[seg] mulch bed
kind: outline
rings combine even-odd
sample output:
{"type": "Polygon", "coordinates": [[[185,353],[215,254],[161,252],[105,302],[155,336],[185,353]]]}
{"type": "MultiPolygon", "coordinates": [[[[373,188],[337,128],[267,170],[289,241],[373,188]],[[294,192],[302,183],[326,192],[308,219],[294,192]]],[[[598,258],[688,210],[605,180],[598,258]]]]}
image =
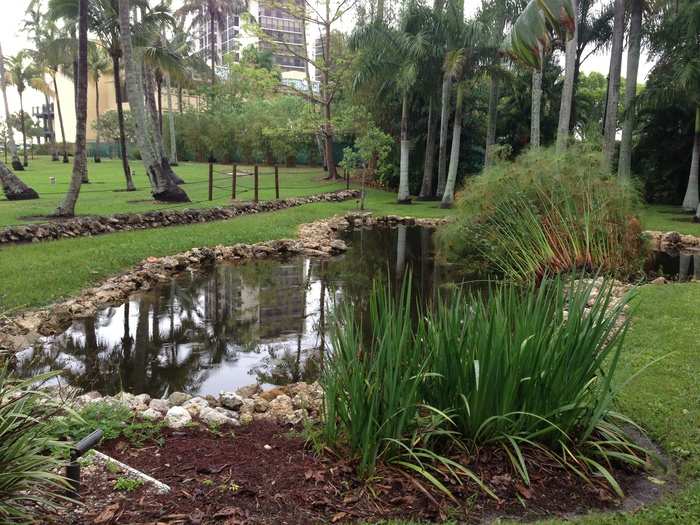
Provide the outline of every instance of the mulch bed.
{"type": "MultiPolygon", "coordinates": [[[[100,447],[103,452],[169,485],[172,492],[157,495],[147,484],[130,493],[114,490],[114,481],[122,475],[102,468],[84,468],[81,498],[85,507],[71,509],[59,522],[63,524],[119,524],[226,525],[339,523],[373,522],[391,518],[439,521],[447,518],[470,523],[506,516],[530,519],[542,516],[567,516],[593,509],[616,508],[620,503],[603,483],[590,485],[559,467],[537,458],[539,468],[530,468],[531,484],[528,488],[521,483],[504,454],[498,449],[480,451],[478,458],[469,465],[499,496],[500,501],[487,497],[471,481],[462,485],[449,485],[459,504],[455,503],[422,479],[393,468],[381,468],[375,480],[368,484],[358,479],[352,464],[329,453],[318,455],[306,446],[303,438],[278,425],[266,422],[255,422],[247,426],[213,433],[203,429],[163,430],[163,445],[147,444],[138,449],[122,440],[106,442],[100,447]]],[[[618,471],[616,475],[627,488],[640,479],[638,474],[618,471]]]]}

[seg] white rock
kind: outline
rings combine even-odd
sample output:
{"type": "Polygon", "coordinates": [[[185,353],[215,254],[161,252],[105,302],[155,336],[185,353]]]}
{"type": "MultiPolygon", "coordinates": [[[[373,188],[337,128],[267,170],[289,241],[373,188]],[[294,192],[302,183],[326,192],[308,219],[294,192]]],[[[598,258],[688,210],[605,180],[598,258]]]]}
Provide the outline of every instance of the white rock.
{"type": "Polygon", "coordinates": [[[223,407],[215,407],[214,410],[226,416],[233,419],[237,419],[238,417],[238,413],[223,407]]]}
{"type": "Polygon", "coordinates": [[[238,421],[223,414],[215,409],[209,407],[205,407],[207,408],[202,409],[199,416],[202,421],[209,426],[219,426],[228,424],[231,425],[238,425],[238,421]]]}
{"type": "Polygon", "coordinates": [[[222,406],[231,409],[235,409],[240,407],[243,403],[243,398],[239,395],[233,392],[221,392],[219,396],[219,401],[222,406]]]}
{"type": "Polygon", "coordinates": [[[144,405],[148,406],[151,400],[151,396],[147,394],[143,393],[145,394],[140,394],[135,396],[134,399],[137,402],[144,405]]]}
{"type": "Polygon", "coordinates": [[[166,413],[170,408],[170,404],[168,400],[162,399],[151,399],[149,404],[149,408],[162,413],[166,413]]]}
{"type": "Polygon", "coordinates": [[[252,413],[244,413],[240,415],[239,420],[240,424],[245,425],[250,424],[254,419],[252,413]]]}
{"type": "Polygon", "coordinates": [[[181,405],[185,402],[192,398],[192,396],[188,394],[180,392],[174,392],[169,396],[168,400],[172,406],[177,406],[181,405]]]}
{"type": "Polygon", "coordinates": [[[262,398],[256,398],[254,401],[254,411],[258,413],[262,413],[266,412],[269,408],[270,407],[270,403],[264,399],[262,398]]]}
{"type": "Polygon", "coordinates": [[[162,419],[164,415],[163,413],[152,408],[148,408],[148,409],[138,413],[141,418],[151,420],[157,420],[162,419]]]}
{"type": "Polygon", "coordinates": [[[182,408],[186,409],[190,414],[191,416],[195,417],[199,415],[202,410],[206,408],[210,408],[207,400],[201,397],[195,397],[190,399],[182,404],[182,408]]]}
{"type": "Polygon", "coordinates": [[[184,427],[192,421],[190,414],[185,408],[179,406],[175,406],[170,408],[165,416],[165,421],[166,425],[170,428],[177,429],[184,427]]]}

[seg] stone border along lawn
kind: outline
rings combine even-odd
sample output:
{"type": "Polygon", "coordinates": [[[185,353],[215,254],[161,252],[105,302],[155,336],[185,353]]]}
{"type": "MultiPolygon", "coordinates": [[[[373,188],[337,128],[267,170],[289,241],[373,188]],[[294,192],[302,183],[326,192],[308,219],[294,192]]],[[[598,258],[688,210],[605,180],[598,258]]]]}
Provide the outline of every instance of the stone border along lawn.
{"type": "Polygon", "coordinates": [[[111,233],[119,231],[139,230],[230,219],[244,215],[275,211],[317,202],[339,202],[359,198],[360,190],[338,190],[336,191],[307,196],[260,202],[247,202],[212,208],[156,210],[140,213],[126,213],[104,216],[77,217],[71,219],[9,227],[0,230],[0,244],[35,242],[111,233]]]}

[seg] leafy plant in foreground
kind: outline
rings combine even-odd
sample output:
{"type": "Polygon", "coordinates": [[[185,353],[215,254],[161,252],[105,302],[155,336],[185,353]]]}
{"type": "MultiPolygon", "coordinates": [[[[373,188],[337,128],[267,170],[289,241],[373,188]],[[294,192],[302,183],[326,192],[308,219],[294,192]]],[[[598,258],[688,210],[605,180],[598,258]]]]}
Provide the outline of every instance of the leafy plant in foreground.
{"type": "Polygon", "coordinates": [[[521,288],[510,285],[494,287],[488,297],[471,294],[438,304],[419,326],[418,338],[430,349],[430,379],[425,383],[424,399],[440,410],[449,410],[463,440],[468,444],[479,446],[491,444],[502,446],[524,481],[530,482],[524,448],[535,448],[589,480],[589,473],[601,474],[617,492],[621,490],[609,472],[612,461],[642,465],[645,453],[626,438],[622,426],[634,424],[612,408],[619,387],[615,380],[627,322],[622,314],[627,301],[613,297],[613,283],[607,280],[596,294],[596,282],[582,280],[571,282],[556,279],[521,288]]]}
{"type": "Polygon", "coordinates": [[[50,395],[33,389],[34,385],[50,378],[52,374],[37,376],[29,380],[16,380],[5,365],[0,364],[0,524],[17,524],[34,523],[35,519],[57,509],[60,504],[67,501],[63,495],[68,485],[62,474],[70,443],[56,440],[51,421],[52,417],[63,409],[53,403],[50,395]]]}
{"type": "Polygon", "coordinates": [[[415,471],[449,495],[441,479],[459,480],[469,478],[488,489],[470,470],[448,459],[455,448],[475,452],[482,446],[501,447],[526,485],[530,482],[528,468],[534,455],[551,459],[588,481],[601,476],[618,494],[622,492],[612,473],[614,463],[644,464],[647,453],[627,438],[622,427],[635,424],[612,408],[619,386],[615,380],[627,322],[623,315],[626,299],[615,298],[611,281],[570,281],[544,279],[540,286],[518,287],[511,284],[491,288],[489,295],[458,294],[438,303],[427,314],[414,316],[406,282],[396,303],[387,289],[374,287],[366,320],[347,307],[335,329],[333,352],[322,375],[326,408],[323,437],[327,443],[350,451],[357,459],[360,475],[371,476],[378,462],[392,463],[415,471]]]}

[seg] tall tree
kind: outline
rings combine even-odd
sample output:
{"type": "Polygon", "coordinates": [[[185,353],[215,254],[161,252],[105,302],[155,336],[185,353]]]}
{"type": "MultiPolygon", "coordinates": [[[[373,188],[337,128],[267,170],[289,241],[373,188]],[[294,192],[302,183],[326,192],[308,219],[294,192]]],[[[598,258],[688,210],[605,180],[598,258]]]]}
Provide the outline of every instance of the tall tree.
{"type": "Polygon", "coordinates": [[[32,62],[28,51],[24,50],[19,52],[15,55],[7,58],[7,65],[10,83],[15,86],[19,96],[20,104],[20,124],[23,141],[23,166],[28,167],[27,143],[26,136],[25,113],[23,107],[23,96],[26,89],[31,83],[37,73],[32,62]]]}
{"type": "Polygon", "coordinates": [[[247,1],[243,0],[184,0],[183,5],[178,9],[177,14],[183,16],[192,15],[192,24],[201,27],[208,27],[209,32],[208,39],[211,69],[211,84],[213,85],[216,81],[216,64],[218,60],[217,45],[217,28],[222,31],[226,29],[227,16],[234,16],[244,12],[247,7],[247,1]]]}
{"type": "Polygon", "coordinates": [[[2,49],[0,46],[0,87],[2,91],[5,112],[8,140],[8,145],[11,151],[12,157],[12,168],[18,171],[24,170],[24,166],[20,160],[17,151],[17,147],[14,140],[14,131],[11,122],[11,112],[10,114],[6,90],[6,82],[7,78],[5,68],[5,61],[4,56],[2,53],[2,49]]]}
{"type": "Polygon", "coordinates": [[[603,151],[606,164],[608,169],[612,169],[616,148],[616,138],[618,118],[618,112],[622,57],[625,23],[625,0],[615,0],[615,9],[612,44],[608,83],[608,90],[604,129],[604,136],[603,151]]]}
{"type": "Polygon", "coordinates": [[[541,119],[542,82],[542,69],[535,69],[532,71],[531,116],[530,146],[534,148],[539,148],[541,144],[541,127],[540,123],[541,119]]]}
{"type": "Polygon", "coordinates": [[[572,107],[574,82],[574,68],[576,57],[578,23],[576,22],[577,0],[530,0],[514,23],[511,32],[504,41],[503,49],[515,59],[536,70],[542,68],[544,51],[550,46],[552,29],[565,43],[565,76],[562,92],[557,133],[557,151],[560,152],[566,149],[569,138],[569,125],[572,107]]]}
{"type": "MultiPolygon", "coordinates": [[[[37,192],[25,184],[2,163],[0,163],[0,183],[7,200],[26,200],[39,198],[37,192]]],[[[10,115],[6,92],[6,76],[4,64],[4,58],[0,44],[0,89],[2,93],[6,118],[6,138],[5,151],[9,147],[12,153],[13,167],[18,166],[23,169],[22,165],[17,154],[17,150],[13,136],[13,131],[10,121],[10,115]]]]}
{"type": "Polygon", "coordinates": [[[163,201],[186,202],[190,201],[187,194],[178,186],[170,174],[172,170],[167,169],[164,165],[168,161],[160,155],[160,147],[155,141],[156,130],[153,125],[153,121],[148,115],[145,104],[144,78],[142,73],[143,57],[143,50],[133,48],[130,19],[130,0],[119,0],[119,18],[121,47],[125,64],[127,89],[132,113],[134,117],[137,138],[142,158],[152,189],[152,193],[155,199],[163,201]]]}
{"type": "Polygon", "coordinates": [[[641,30],[643,9],[642,0],[631,0],[630,26],[628,43],[627,66],[624,105],[625,109],[618,167],[618,176],[623,177],[630,177],[631,171],[632,137],[635,125],[637,76],[641,49],[641,30]]]}
{"type": "MultiPolygon", "coordinates": [[[[499,74],[500,64],[499,53],[494,51],[494,58],[491,67],[487,121],[486,142],[485,146],[484,163],[486,165],[490,164],[492,157],[492,151],[495,144],[497,122],[498,120],[498,103],[500,91],[499,81],[500,82],[499,74]]],[[[497,0],[493,2],[493,34],[495,41],[493,46],[495,51],[503,39],[503,33],[506,21],[506,9],[505,0],[497,0]]]]}
{"type": "Polygon", "coordinates": [[[110,71],[111,62],[105,51],[100,47],[90,47],[88,54],[88,70],[90,78],[94,84],[95,94],[95,103],[96,119],[94,128],[96,132],[96,140],[94,156],[94,162],[101,163],[100,152],[101,143],[100,138],[100,81],[103,75],[110,71]]]}
{"type": "Polygon", "coordinates": [[[87,118],[88,61],[88,0],[80,0],[78,20],[78,65],[77,69],[76,132],[74,160],[71,179],[67,193],[63,200],[59,205],[54,214],[60,217],[72,217],[75,213],[75,207],[87,168],[86,134],[87,118]]]}
{"type": "MultiPolygon", "coordinates": [[[[112,71],[114,79],[115,98],[120,135],[119,141],[122,163],[122,168],[126,183],[126,191],[135,191],[135,187],[129,164],[124,120],[122,82],[121,73],[122,67],[121,62],[122,54],[120,40],[120,34],[118,10],[118,0],[93,0],[91,4],[89,24],[90,30],[96,34],[98,45],[106,50],[112,61],[112,71]]],[[[49,0],[49,19],[63,18],[73,19],[77,16],[78,6],[78,0],[49,0]]],[[[147,7],[145,0],[132,0],[132,5],[141,8],[147,7]]],[[[58,110],[60,117],[60,104],[58,110]]]]}

